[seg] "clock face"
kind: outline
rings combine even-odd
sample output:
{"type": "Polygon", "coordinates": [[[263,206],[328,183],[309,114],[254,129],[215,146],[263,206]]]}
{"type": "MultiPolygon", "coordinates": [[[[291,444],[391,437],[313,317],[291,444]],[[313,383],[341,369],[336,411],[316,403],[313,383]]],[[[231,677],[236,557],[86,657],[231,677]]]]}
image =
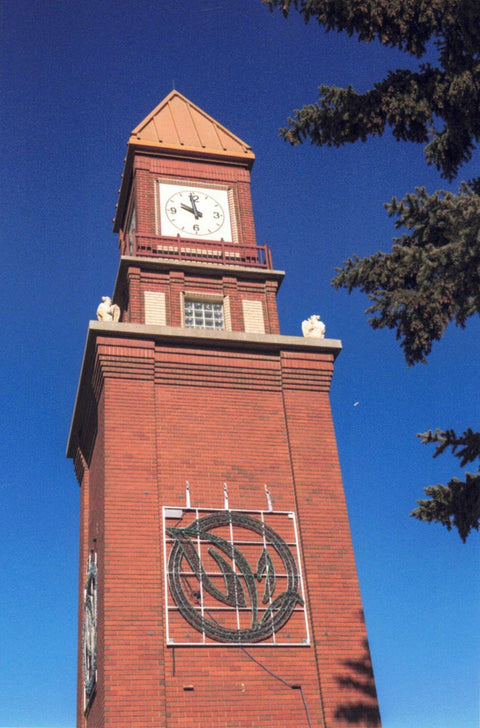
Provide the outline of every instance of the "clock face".
{"type": "Polygon", "coordinates": [[[209,189],[200,187],[160,184],[160,209],[161,235],[174,236],[179,235],[183,238],[197,238],[208,240],[232,242],[232,238],[229,208],[228,195],[226,190],[209,189]]]}

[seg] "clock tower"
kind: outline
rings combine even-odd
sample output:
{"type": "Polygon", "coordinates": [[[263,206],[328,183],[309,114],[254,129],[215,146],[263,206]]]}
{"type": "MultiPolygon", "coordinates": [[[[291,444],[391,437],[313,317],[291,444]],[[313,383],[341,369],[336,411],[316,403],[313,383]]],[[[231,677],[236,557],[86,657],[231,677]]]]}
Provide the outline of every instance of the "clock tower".
{"type": "Polygon", "coordinates": [[[274,268],[269,248],[256,242],[250,192],[252,148],[174,90],[130,134],[114,226],[119,236],[120,262],[112,300],[105,298],[89,328],[67,452],[73,460],[81,494],[78,692],[78,728],[333,728],[380,724],[329,402],[329,387],[340,342],[320,336],[280,336],[275,298],[284,274],[274,268]]]}

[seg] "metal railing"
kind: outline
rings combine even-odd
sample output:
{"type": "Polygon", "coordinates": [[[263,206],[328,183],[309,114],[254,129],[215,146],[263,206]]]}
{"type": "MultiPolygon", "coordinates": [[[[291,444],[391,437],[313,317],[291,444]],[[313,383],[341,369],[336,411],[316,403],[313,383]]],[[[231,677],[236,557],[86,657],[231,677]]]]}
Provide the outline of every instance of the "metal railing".
{"type": "Polygon", "coordinates": [[[273,270],[270,247],[266,244],[251,246],[243,246],[232,243],[199,241],[195,239],[189,240],[177,238],[167,238],[156,236],[149,236],[133,234],[133,245],[129,246],[128,235],[123,236],[120,241],[121,254],[163,258],[172,258],[176,260],[214,263],[232,265],[259,267],[273,270]]]}

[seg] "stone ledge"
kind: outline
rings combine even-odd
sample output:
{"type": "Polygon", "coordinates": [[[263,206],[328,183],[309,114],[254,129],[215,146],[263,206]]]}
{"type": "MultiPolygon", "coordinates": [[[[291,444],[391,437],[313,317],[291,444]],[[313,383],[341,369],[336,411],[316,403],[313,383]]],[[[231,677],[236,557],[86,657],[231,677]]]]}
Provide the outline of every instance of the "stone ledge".
{"type": "Polygon", "coordinates": [[[275,334],[255,334],[251,333],[188,328],[131,323],[122,323],[89,321],[88,340],[92,335],[117,336],[144,339],[153,339],[157,341],[170,341],[185,344],[193,344],[214,343],[222,347],[234,346],[247,349],[268,349],[273,351],[286,350],[331,354],[335,360],[342,348],[342,342],[337,339],[279,335],[275,334]]]}

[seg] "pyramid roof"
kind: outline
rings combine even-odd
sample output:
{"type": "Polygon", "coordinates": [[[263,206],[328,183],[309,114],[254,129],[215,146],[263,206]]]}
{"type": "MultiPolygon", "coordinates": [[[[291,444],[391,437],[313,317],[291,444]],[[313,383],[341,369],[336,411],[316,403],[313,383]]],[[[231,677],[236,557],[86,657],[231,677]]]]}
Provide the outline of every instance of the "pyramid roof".
{"type": "Polygon", "coordinates": [[[209,153],[215,156],[237,157],[244,160],[253,160],[254,156],[250,146],[237,137],[177,91],[173,90],[131,133],[128,144],[147,146],[185,153],[196,153],[201,152],[202,156],[209,153]]]}

